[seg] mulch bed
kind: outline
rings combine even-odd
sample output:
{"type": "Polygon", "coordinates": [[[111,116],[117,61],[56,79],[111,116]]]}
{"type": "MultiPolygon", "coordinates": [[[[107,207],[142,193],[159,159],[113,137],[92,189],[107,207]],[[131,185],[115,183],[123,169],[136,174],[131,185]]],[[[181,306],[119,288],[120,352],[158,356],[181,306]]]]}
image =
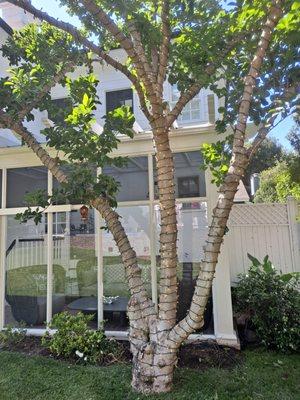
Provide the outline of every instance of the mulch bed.
{"type": "Polygon", "coordinates": [[[196,342],[190,343],[181,347],[179,353],[179,367],[185,367],[195,369],[204,370],[209,368],[213,368],[232,369],[237,365],[242,363],[244,358],[242,353],[238,350],[228,347],[220,346],[215,342],[212,341],[208,342],[201,342],[196,342]]]}
{"type": "MultiPolygon", "coordinates": [[[[189,368],[203,370],[210,368],[214,368],[231,369],[243,362],[243,354],[239,351],[232,348],[220,346],[213,342],[195,342],[184,345],[180,348],[178,366],[181,368],[189,368]]],[[[41,345],[41,338],[28,336],[26,339],[17,345],[3,348],[2,350],[18,352],[30,356],[42,356],[50,358],[55,358],[50,352],[41,345]]],[[[129,342],[125,341],[120,343],[124,350],[123,357],[121,361],[131,363],[131,354],[129,350],[129,342]]],[[[67,362],[70,363],[75,363],[75,360],[65,360],[61,358],[56,358],[67,362]]]]}

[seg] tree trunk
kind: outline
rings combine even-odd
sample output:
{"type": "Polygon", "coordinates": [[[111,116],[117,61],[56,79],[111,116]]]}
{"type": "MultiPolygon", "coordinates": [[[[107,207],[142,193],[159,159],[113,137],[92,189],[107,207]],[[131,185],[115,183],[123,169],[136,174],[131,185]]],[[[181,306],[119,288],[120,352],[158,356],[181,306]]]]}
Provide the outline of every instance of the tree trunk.
{"type": "Polygon", "coordinates": [[[168,332],[159,332],[159,321],[154,319],[149,320],[141,319],[141,307],[133,295],[128,305],[128,314],[130,322],[130,344],[133,357],[132,364],[132,386],[134,390],[147,394],[152,393],[156,393],[167,392],[171,390],[173,381],[173,375],[177,362],[177,357],[178,345],[168,340],[168,332]]]}
{"type": "Polygon", "coordinates": [[[154,393],[161,393],[168,392],[172,389],[174,369],[177,363],[177,353],[171,354],[166,354],[167,349],[163,350],[166,352],[158,351],[157,344],[147,343],[140,351],[133,354],[132,383],[132,387],[135,391],[147,394],[154,393]]]}
{"type": "Polygon", "coordinates": [[[167,122],[164,117],[160,117],[152,124],[153,132],[154,144],[156,148],[156,158],[157,180],[158,187],[161,222],[160,243],[160,270],[159,293],[159,331],[168,331],[173,327],[176,321],[178,291],[177,274],[176,270],[177,266],[177,225],[175,193],[174,170],[174,162],[169,139],[169,129],[166,128],[167,122]]]}

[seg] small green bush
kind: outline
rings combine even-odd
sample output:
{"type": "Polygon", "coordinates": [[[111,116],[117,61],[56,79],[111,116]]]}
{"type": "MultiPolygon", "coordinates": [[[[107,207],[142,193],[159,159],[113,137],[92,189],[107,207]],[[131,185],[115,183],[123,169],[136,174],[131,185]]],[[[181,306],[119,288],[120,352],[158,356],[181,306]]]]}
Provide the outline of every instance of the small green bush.
{"type": "Polygon", "coordinates": [[[299,274],[287,274],[283,275],[278,273],[266,255],[262,263],[252,256],[248,255],[252,264],[247,274],[243,274],[239,276],[240,280],[234,290],[234,307],[236,313],[246,315],[247,319],[254,327],[257,335],[262,344],[268,347],[283,351],[298,351],[300,343],[300,295],[297,287],[299,280],[299,274]]]}
{"type": "Polygon", "coordinates": [[[0,347],[5,348],[12,348],[17,346],[25,340],[27,331],[24,324],[23,326],[22,322],[18,327],[16,327],[9,325],[2,331],[0,331],[0,347]]]}
{"type": "Polygon", "coordinates": [[[48,349],[53,355],[67,359],[72,359],[79,363],[95,364],[111,363],[122,358],[122,347],[114,340],[108,339],[102,329],[96,330],[89,329],[88,324],[93,318],[93,315],[84,315],[82,312],[72,315],[68,312],[63,312],[54,316],[49,328],[58,330],[52,336],[47,332],[42,338],[42,345],[48,349]]]}

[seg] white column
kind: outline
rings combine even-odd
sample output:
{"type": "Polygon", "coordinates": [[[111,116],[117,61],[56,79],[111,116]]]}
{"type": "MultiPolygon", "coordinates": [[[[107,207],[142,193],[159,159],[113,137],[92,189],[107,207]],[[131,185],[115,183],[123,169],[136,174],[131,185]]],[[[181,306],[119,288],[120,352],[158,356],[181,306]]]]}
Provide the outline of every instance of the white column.
{"type": "Polygon", "coordinates": [[[5,216],[0,216],[0,329],[1,331],[4,327],[4,323],[5,323],[4,319],[5,311],[5,274],[6,252],[6,247],[7,217],[5,216]]]}
{"type": "MultiPolygon", "coordinates": [[[[103,244],[102,239],[103,239],[101,226],[104,226],[104,222],[100,214],[97,210],[94,210],[95,214],[95,238],[97,261],[98,265],[97,266],[97,299],[98,315],[97,313],[98,321],[98,328],[100,328],[103,322],[104,317],[103,298],[104,294],[103,277],[103,244]]],[[[97,168],[97,175],[101,174],[102,170],[101,168],[97,168]]]]}
{"type": "MultiPolygon", "coordinates": [[[[219,344],[228,345],[238,347],[239,343],[238,339],[233,327],[233,317],[231,295],[230,268],[228,256],[228,247],[226,244],[226,234],[225,239],[221,248],[221,252],[219,256],[219,261],[217,265],[215,277],[213,283],[212,293],[213,301],[213,306],[214,328],[215,336],[219,344]]],[[[218,195],[217,191],[218,189],[215,185],[211,183],[211,174],[207,170],[206,175],[206,182],[208,202],[208,219],[210,224],[213,209],[216,205],[218,195]]]]}
{"type": "MultiPolygon", "coordinates": [[[[53,284],[53,213],[47,213],[47,238],[44,238],[48,241],[46,242],[47,262],[47,296],[46,321],[47,327],[52,319],[52,306],[53,284]]],[[[48,171],[48,195],[51,196],[53,191],[53,177],[50,171],[48,171]]]]}
{"type": "Polygon", "coordinates": [[[100,328],[103,322],[103,297],[104,293],[103,280],[103,253],[102,236],[102,232],[101,228],[104,224],[99,212],[95,209],[95,232],[96,252],[98,265],[97,272],[97,288],[98,300],[97,298],[98,304],[98,328],[100,328]]]}
{"type": "MultiPolygon", "coordinates": [[[[6,259],[7,223],[7,216],[0,216],[0,330],[4,329],[5,319],[5,275],[6,259]]],[[[3,209],[6,208],[7,176],[7,170],[2,168],[2,193],[1,206],[3,209]]]]}
{"type": "Polygon", "coordinates": [[[300,272],[300,221],[297,221],[298,215],[299,217],[300,207],[298,209],[298,204],[296,200],[290,195],[287,199],[287,205],[288,219],[290,238],[290,243],[292,258],[292,264],[293,262],[292,268],[293,272],[300,272]]]}
{"type": "Polygon", "coordinates": [[[47,326],[48,326],[52,318],[52,308],[53,286],[53,213],[48,213],[47,216],[47,225],[48,229],[47,234],[47,245],[46,249],[47,253],[47,309],[46,320],[47,326]]]}

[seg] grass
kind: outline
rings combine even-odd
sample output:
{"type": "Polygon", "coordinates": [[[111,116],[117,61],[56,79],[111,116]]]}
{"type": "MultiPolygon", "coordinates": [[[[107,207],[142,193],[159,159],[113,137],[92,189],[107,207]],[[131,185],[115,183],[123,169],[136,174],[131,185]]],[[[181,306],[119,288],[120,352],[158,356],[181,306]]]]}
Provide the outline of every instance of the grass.
{"type": "Polygon", "coordinates": [[[242,365],[236,366],[234,370],[208,369],[203,372],[195,370],[183,369],[177,370],[174,389],[172,393],[158,396],[143,396],[132,392],[130,388],[131,371],[129,365],[116,365],[108,367],[97,367],[71,366],[65,363],[41,357],[30,357],[15,353],[0,352],[0,400],[101,400],[142,400],[146,399],[167,400],[273,400],[293,400],[299,399],[300,369],[300,357],[296,355],[288,356],[262,350],[245,351],[245,361],[242,365]]]}

